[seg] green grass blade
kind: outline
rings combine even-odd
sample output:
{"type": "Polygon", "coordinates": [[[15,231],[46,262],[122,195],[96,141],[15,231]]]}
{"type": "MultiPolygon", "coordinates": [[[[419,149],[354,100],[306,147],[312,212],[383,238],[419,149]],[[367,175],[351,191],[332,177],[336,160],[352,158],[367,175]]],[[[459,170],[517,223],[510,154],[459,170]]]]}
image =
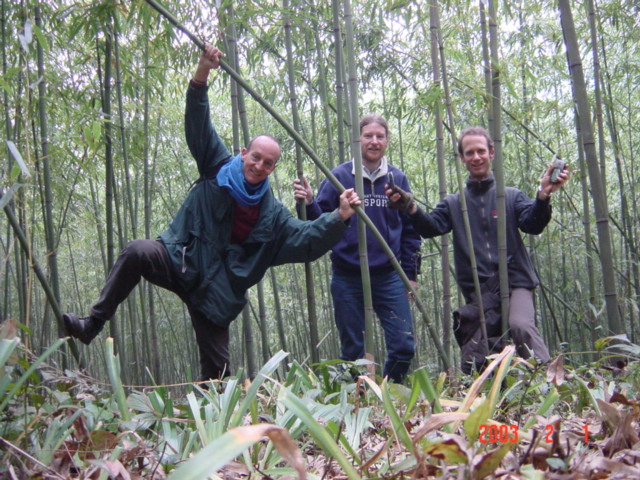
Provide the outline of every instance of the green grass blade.
{"type": "MultiPolygon", "coordinates": [[[[207,445],[194,456],[171,473],[166,480],[201,480],[207,478],[222,468],[234,459],[242,454],[253,444],[259,441],[267,434],[273,439],[268,432],[272,430],[282,430],[280,426],[264,425],[256,425],[237,427],[227,432],[207,445]]],[[[286,459],[291,462],[291,457],[286,459]]]]}
{"type": "Polygon", "coordinates": [[[51,346],[38,358],[34,362],[14,384],[13,388],[8,392],[0,404],[0,411],[3,411],[13,397],[20,388],[27,380],[34,371],[54,352],[67,340],[64,338],[59,339],[51,346]]]}
{"type": "Polygon", "coordinates": [[[342,468],[346,476],[351,480],[360,480],[360,476],[356,471],[350,462],[345,456],[327,430],[316,421],[301,399],[298,398],[287,389],[283,387],[280,392],[279,400],[301,420],[306,426],[318,445],[325,453],[328,456],[335,459],[342,468]]]}
{"type": "Polygon", "coordinates": [[[279,351],[264,365],[256,377],[247,391],[246,395],[241,404],[232,417],[229,423],[229,427],[233,427],[241,425],[244,417],[249,409],[251,403],[256,396],[259,389],[267,378],[274,372],[282,360],[283,360],[288,356],[288,352],[279,351]]]}
{"type": "Polygon", "coordinates": [[[535,424],[537,420],[536,416],[545,416],[550,409],[555,406],[560,396],[555,386],[549,393],[545,399],[542,405],[537,410],[535,415],[530,418],[524,425],[524,430],[527,430],[535,424]]]}
{"type": "Polygon", "coordinates": [[[438,413],[444,412],[440,403],[439,398],[437,394],[428,372],[425,367],[414,371],[413,377],[416,381],[416,382],[420,387],[427,400],[432,404],[433,412],[438,413]]]}
{"type": "Polygon", "coordinates": [[[389,390],[389,386],[385,379],[382,383],[381,388],[383,404],[385,410],[391,421],[395,433],[399,440],[409,452],[413,452],[413,443],[404,423],[397,413],[395,406],[393,404],[389,390]]]}
{"type": "Polygon", "coordinates": [[[105,342],[105,356],[107,371],[118,407],[121,417],[125,421],[130,421],[131,415],[126,399],[126,395],[122,383],[120,375],[120,367],[119,362],[114,352],[114,342],[112,337],[109,337],[105,342]]]}

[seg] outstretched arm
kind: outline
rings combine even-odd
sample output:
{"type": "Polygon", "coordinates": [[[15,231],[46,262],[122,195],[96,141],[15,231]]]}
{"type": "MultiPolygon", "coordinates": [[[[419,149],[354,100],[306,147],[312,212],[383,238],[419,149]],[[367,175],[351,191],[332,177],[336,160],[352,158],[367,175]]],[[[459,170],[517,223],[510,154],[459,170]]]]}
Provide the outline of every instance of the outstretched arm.
{"type": "Polygon", "coordinates": [[[195,72],[192,79],[196,84],[203,85],[207,84],[209,72],[213,69],[219,68],[222,52],[213,45],[205,44],[205,49],[201,55],[195,72]]]}
{"type": "Polygon", "coordinates": [[[218,68],[222,52],[212,45],[205,45],[205,50],[201,55],[195,72],[190,83],[187,94],[185,116],[185,131],[187,143],[191,153],[196,161],[201,177],[208,178],[215,175],[221,164],[231,156],[228,150],[213,127],[210,116],[210,110],[206,84],[211,68],[218,68]]]}

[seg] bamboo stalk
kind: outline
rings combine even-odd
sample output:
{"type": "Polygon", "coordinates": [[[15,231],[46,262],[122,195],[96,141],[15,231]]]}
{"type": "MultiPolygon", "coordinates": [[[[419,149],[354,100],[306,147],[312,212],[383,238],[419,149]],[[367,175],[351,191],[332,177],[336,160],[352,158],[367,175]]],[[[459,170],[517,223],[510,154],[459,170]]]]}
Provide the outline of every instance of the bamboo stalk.
{"type": "MultiPolygon", "coordinates": [[[[496,184],[496,203],[498,215],[497,224],[497,247],[499,263],[499,271],[502,332],[506,335],[509,330],[509,305],[510,297],[507,258],[508,253],[507,240],[505,182],[504,167],[502,151],[501,116],[501,67],[499,59],[499,52],[495,0],[489,0],[489,42],[491,73],[491,112],[493,119],[493,131],[491,132],[494,143],[494,151],[493,168],[496,184]]],[[[489,349],[486,327],[486,321],[482,325],[484,339],[488,353],[489,349]]]]}
{"type": "MultiPolygon", "coordinates": [[[[19,222],[10,206],[5,206],[4,210],[8,220],[26,256],[30,261],[32,267],[42,287],[54,313],[59,328],[64,332],[64,323],[62,317],[62,312],[57,301],[54,293],[37,261],[33,257],[26,237],[20,226],[19,222]]],[[[76,345],[73,339],[69,339],[69,343],[70,351],[81,368],[85,367],[84,362],[82,362],[76,345]]]]}
{"type": "MultiPolygon", "coordinates": [[[[283,0],[285,42],[286,54],[286,64],[288,83],[289,97],[294,128],[297,132],[301,132],[301,127],[298,108],[294,69],[292,31],[290,10],[291,6],[288,0],[283,0]]],[[[320,362],[319,345],[318,320],[315,295],[315,283],[312,269],[311,262],[304,263],[308,319],[311,363],[316,364],[320,362]]],[[[295,148],[297,175],[303,185],[304,174],[302,154],[300,145],[296,143],[295,148]]],[[[301,199],[300,204],[301,220],[307,220],[305,201],[301,199]]]]}
{"type": "Polygon", "coordinates": [[[618,299],[615,275],[614,276],[612,243],[609,222],[609,216],[607,194],[599,168],[593,129],[591,122],[591,109],[582,66],[582,61],[570,4],[567,0],[559,0],[558,4],[568,60],[568,66],[572,81],[574,100],[576,101],[581,130],[581,139],[583,144],[595,210],[600,252],[600,260],[603,279],[604,293],[609,333],[614,335],[624,333],[625,328],[618,312],[618,299]]]}

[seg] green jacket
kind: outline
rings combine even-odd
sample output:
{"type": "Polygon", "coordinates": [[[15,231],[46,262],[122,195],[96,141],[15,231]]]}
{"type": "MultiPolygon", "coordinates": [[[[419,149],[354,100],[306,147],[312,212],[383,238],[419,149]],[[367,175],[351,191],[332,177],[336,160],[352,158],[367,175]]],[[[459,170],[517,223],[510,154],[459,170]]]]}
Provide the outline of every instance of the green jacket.
{"type": "Polygon", "coordinates": [[[190,85],[187,92],[185,119],[185,129],[188,146],[197,164],[200,175],[167,230],[157,238],[166,246],[172,263],[175,277],[189,306],[221,327],[228,327],[244,307],[246,290],[261,280],[269,267],[286,263],[314,261],[328,251],[342,236],[348,225],[342,221],[337,211],[328,213],[313,221],[302,221],[294,217],[269,189],[261,201],[259,219],[243,244],[229,244],[235,202],[226,190],[218,186],[216,175],[221,166],[233,158],[212,126],[206,87],[199,88],[190,85]]]}

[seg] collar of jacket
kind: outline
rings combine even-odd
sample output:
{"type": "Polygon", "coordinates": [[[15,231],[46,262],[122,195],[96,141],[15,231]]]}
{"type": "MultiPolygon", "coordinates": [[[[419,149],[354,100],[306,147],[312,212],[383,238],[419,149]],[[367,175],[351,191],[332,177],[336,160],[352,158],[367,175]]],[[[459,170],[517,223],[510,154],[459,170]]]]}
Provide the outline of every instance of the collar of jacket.
{"type": "MultiPolygon", "coordinates": [[[[369,179],[373,183],[379,178],[386,176],[388,172],[388,164],[386,159],[387,158],[383,156],[380,164],[376,171],[375,177],[371,175],[371,173],[362,164],[363,178],[369,179]]],[[[351,173],[355,176],[355,159],[351,159],[352,165],[351,173]]]]}
{"type": "Polygon", "coordinates": [[[485,179],[480,181],[474,180],[469,177],[466,183],[467,188],[471,193],[476,194],[482,194],[486,192],[493,186],[495,182],[495,178],[493,172],[491,172],[489,177],[485,179]]]}

